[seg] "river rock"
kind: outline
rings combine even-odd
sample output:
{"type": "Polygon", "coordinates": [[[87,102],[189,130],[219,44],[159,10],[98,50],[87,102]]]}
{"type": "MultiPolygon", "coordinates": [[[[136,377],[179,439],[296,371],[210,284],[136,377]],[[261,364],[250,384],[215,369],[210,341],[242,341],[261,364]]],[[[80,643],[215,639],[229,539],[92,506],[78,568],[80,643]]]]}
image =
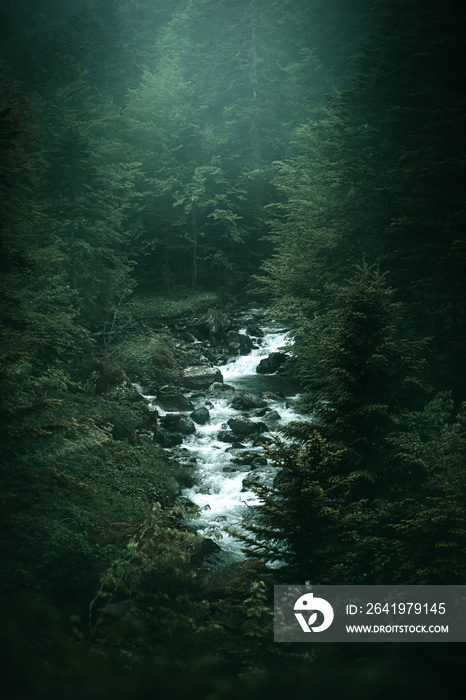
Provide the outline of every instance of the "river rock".
{"type": "Polygon", "coordinates": [[[244,409],[263,408],[267,407],[267,402],[259,396],[252,394],[248,392],[243,392],[237,394],[233,399],[231,403],[232,407],[239,410],[244,409]]]}
{"type": "Polygon", "coordinates": [[[180,434],[172,432],[158,426],[154,431],[153,440],[162,447],[166,448],[170,448],[182,444],[183,440],[182,436],[180,434]]]}
{"type": "Polygon", "coordinates": [[[215,394],[219,392],[234,392],[234,387],[230,386],[232,385],[225,384],[222,382],[214,382],[209,388],[209,390],[215,394]]]}
{"type": "Polygon", "coordinates": [[[285,362],[289,357],[286,353],[278,352],[273,352],[268,357],[261,360],[256,368],[256,372],[262,374],[271,374],[276,372],[285,362]]]}
{"type": "Polygon", "coordinates": [[[266,458],[261,456],[256,456],[253,461],[251,467],[254,469],[263,466],[267,466],[268,462],[266,458]]]}
{"type": "Polygon", "coordinates": [[[190,414],[190,418],[196,423],[200,425],[204,425],[209,421],[210,417],[210,413],[206,407],[199,407],[190,414]]]}
{"type": "Polygon", "coordinates": [[[153,403],[166,411],[192,411],[194,407],[193,403],[185,396],[180,392],[172,388],[168,388],[165,390],[161,390],[157,393],[156,398],[153,403]]]}
{"type": "Polygon", "coordinates": [[[194,422],[185,417],[181,417],[178,426],[178,431],[184,435],[190,435],[196,433],[196,428],[194,422]]]}
{"type": "Polygon", "coordinates": [[[232,458],[232,463],[236,465],[245,466],[251,466],[258,457],[256,453],[246,451],[241,453],[236,457],[232,458]]]}
{"type": "Polygon", "coordinates": [[[180,433],[183,435],[189,435],[197,432],[193,422],[187,418],[177,413],[170,413],[160,418],[160,422],[163,428],[170,431],[180,433]]]}
{"type": "Polygon", "coordinates": [[[232,431],[228,430],[222,430],[217,434],[216,438],[218,441],[228,443],[232,443],[236,442],[237,439],[235,435],[232,431]]]}
{"type": "Polygon", "coordinates": [[[213,539],[209,538],[203,538],[200,544],[195,549],[191,554],[191,563],[199,563],[207,557],[217,553],[221,551],[221,547],[213,539]]]}
{"type": "Polygon", "coordinates": [[[263,338],[265,334],[264,333],[262,329],[258,326],[247,326],[246,330],[249,336],[252,336],[258,338],[263,338]]]}
{"type": "Polygon", "coordinates": [[[183,370],[181,383],[182,382],[183,386],[194,389],[207,389],[214,383],[223,383],[223,377],[221,371],[217,368],[203,365],[187,367],[183,370]]]}
{"type": "Polygon", "coordinates": [[[239,333],[234,331],[229,331],[226,335],[226,340],[230,348],[244,355],[249,353],[254,347],[254,344],[251,338],[247,335],[243,333],[239,333]]]}
{"type": "Polygon", "coordinates": [[[268,413],[267,413],[263,416],[264,420],[270,423],[275,423],[281,419],[281,418],[280,414],[276,411],[275,410],[268,413]]]}
{"type": "Polygon", "coordinates": [[[259,475],[251,474],[242,480],[242,492],[248,491],[257,484],[260,483],[260,479],[259,475]]]}
{"type": "Polygon", "coordinates": [[[266,458],[261,456],[254,452],[248,452],[246,451],[232,459],[232,463],[236,465],[243,466],[250,466],[252,470],[262,466],[267,466],[268,463],[266,458]]]}
{"type": "Polygon", "coordinates": [[[171,430],[176,430],[179,422],[180,416],[178,413],[168,413],[160,418],[160,423],[164,429],[171,430]]]}
{"type": "Polygon", "coordinates": [[[236,418],[232,418],[227,421],[228,425],[232,431],[235,435],[246,436],[250,435],[254,433],[258,433],[263,432],[269,430],[265,424],[258,422],[254,422],[247,418],[241,416],[236,418]]]}

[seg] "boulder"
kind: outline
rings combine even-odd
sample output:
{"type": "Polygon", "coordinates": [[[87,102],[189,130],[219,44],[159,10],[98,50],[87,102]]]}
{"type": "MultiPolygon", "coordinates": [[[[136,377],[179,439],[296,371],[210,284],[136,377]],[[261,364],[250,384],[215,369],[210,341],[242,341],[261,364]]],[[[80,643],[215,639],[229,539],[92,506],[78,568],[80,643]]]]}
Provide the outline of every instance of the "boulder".
{"type": "Polygon", "coordinates": [[[168,413],[164,416],[160,417],[160,423],[163,428],[167,430],[176,430],[179,422],[180,416],[178,413],[168,413]]]}
{"type": "Polygon", "coordinates": [[[180,434],[171,432],[163,428],[157,427],[153,435],[153,440],[162,447],[167,448],[171,448],[176,446],[182,444],[183,440],[182,436],[180,434]]]}
{"type": "Polygon", "coordinates": [[[280,414],[276,411],[275,410],[268,413],[263,416],[266,421],[271,423],[275,423],[281,419],[281,418],[280,414]]]}
{"type": "Polygon", "coordinates": [[[267,426],[264,423],[251,421],[250,419],[242,417],[235,418],[230,418],[227,422],[230,428],[235,435],[242,436],[246,436],[250,435],[254,433],[260,433],[268,430],[267,426]]]}
{"type": "Polygon", "coordinates": [[[249,335],[258,338],[263,338],[265,334],[264,333],[262,329],[258,326],[248,326],[246,330],[248,334],[249,335]]]}
{"type": "Polygon", "coordinates": [[[289,357],[286,353],[278,352],[273,352],[268,357],[261,360],[256,368],[256,372],[262,374],[271,374],[276,372],[285,362],[289,357]]]}
{"type": "Polygon", "coordinates": [[[232,392],[235,390],[234,389],[231,385],[225,384],[222,382],[214,382],[209,388],[209,390],[215,394],[219,392],[232,392]]]}
{"type": "Polygon", "coordinates": [[[257,454],[252,452],[244,451],[237,456],[232,459],[232,463],[236,465],[244,466],[248,466],[252,465],[254,461],[257,457],[257,454]]]}
{"type": "Polygon", "coordinates": [[[190,414],[190,418],[196,423],[200,425],[204,425],[209,421],[210,417],[210,413],[206,407],[199,407],[190,414]]]}
{"type": "Polygon", "coordinates": [[[256,484],[260,483],[260,477],[257,475],[252,474],[254,475],[249,475],[245,478],[242,481],[242,487],[241,491],[243,492],[251,490],[256,484]]]}
{"type": "Polygon", "coordinates": [[[255,424],[250,419],[242,417],[238,417],[236,418],[232,418],[227,421],[230,428],[234,435],[243,436],[249,435],[255,431],[255,424]]]}
{"type": "Polygon", "coordinates": [[[226,335],[226,341],[229,347],[234,350],[242,354],[247,354],[254,348],[254,344],[251,338],[246,334],[233,331],[229,331],[226,335]]]}
{"type": "Polygon", "coordinates": [[[203,538],[201,546],[201,554],[203,558],[205,557],[221,551],[221,548],[217,542],[210,538],[203,538]]]}
{"type": "Polygon", "coordinates": [[[147,415],[145,421],[145,425],[150,428],[158,424],[159,415],[158,411],[155,409],[151,408],[147,413],[147,415]]]}
{"type": "Polygon", "coordinates": [[[262,466],[267,466],[268,462],[266,458],[261,456],[256,456],[253,461],[251,465],[253,469],[262,466]]]}
{"type": "Polygon", "coordinates": [[[222,374],[218,368],[203,365],[186,367],[182,373],[182,385],[192,389],[207,389],[214,383],[223,383],[223,378],[222,374]]]}
{"type": "Polygon", "coordinates": [[[195,434],[196,430],[194,422],[185,417],[181,417],[178,427],[178,431],[184,435],[195,434]]]}
{"type": "Polygon", "coordinates": [[[252,394],[248,392],[243,392],[235,395],[232,401],[231,406],[236,409],[245,409],[262,408],[267,407],[267,402],[259,396],[252,394]]]}
{"type": "Polygon", "coordinates": [[[217,553],[221,551],[221,547],[214,540],[210,538],[203,538],[200,544],[196,545],[194,550],[191,554],[191,563],[200,563],[207,557],[217,553]]]}
{"type": "Polygon", "coordinates": [[[216,438],[218,441],[228,443],[232,443],[236,442],[236,438],[235,434],[231,431],[227,430],[222,430],[217,434],[216,438]]]}
{"type": "Polygon", "coordinates": [[[193,422],[187,418],[177,413],[168,413],[167,415],[160,418],[160,423],[164,429],[174,432],[178,432],[184,435],[192,434],[196,432],[195,426],[193,422]]]}
{"type": "Polygon", "coordinates": [[[157,405],[165,411],[190,411],[194,409],[193,403],[179,391],[172,388],[168,388],[165,390],[161,390],[156,394],[156,398],[153,402],[153,404],[157,405]]]}
{"type": "Polygon", "coordinates": [[[268,463],[266,458],[261,456],[254,452],[249,452],[245,451],[236,457],[232,459],[232,463],[236,465],[243,466],[248,466],[252,468],[250,469],[255,469],[261,466],[267,466],[268,463]]]}

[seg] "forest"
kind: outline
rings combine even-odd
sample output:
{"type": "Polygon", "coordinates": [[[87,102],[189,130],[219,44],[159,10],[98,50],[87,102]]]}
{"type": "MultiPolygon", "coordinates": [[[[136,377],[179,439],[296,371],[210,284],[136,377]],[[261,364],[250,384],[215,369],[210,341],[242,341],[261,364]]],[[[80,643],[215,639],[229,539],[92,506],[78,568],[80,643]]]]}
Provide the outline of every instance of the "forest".
{"type": "MultiPolygon", "coordinates": [[[[323,698],[461,697],[461,644],[279,644],[273,637],[273,586],[279,584],[466,584],[466,323],[465,50],[466,4],[456,0],[114,0],[3,0],[0,7],[0,224],[1,620],[2,698],[142,699],[323,698]],[[150,413],[137,388],[142,376],[156,390],[177,385],[186,368],[201,361],[190,343],[177,341],[180,324],[233,315],[253,302],[288,329],[288,373],[299,385],[301,419],[281,427],[262,453],[278,472],[272,484],[256,481],[251,486],[260,503],[239,537],[246,557],[232,566],[208,568],[204,539],[190,523],[200,514],[180,493],[193,477],[168,448],[155,440],[157,413],[150,413]]],[[[214,364],[210,338],[205,339],[203,364],[214,364]]]]}

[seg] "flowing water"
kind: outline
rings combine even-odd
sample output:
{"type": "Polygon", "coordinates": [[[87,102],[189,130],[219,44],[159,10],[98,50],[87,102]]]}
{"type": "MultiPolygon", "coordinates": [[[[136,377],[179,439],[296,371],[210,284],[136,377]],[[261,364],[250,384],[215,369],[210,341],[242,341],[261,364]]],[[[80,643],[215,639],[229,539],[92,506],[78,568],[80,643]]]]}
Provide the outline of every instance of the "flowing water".
{"type": "MultiPolygon", "coordinates": [[[[251,471],[251,467],[234,464],[231,460],[245,450],[263,456],[262,447],[252,447],[248,441],[241,441],[246,450],[235,449],[216,438],[219,432],[227,427],[226,420],[242,414],[230,405],[232,394],[213,397],[210,393],[205,402],[210,412],[210,421],[204,426],[196,426],[196,433],[186,439],[183,445],[185,455],[189,451],[189,457],[196,459],[196,485],[183,491],[183,495],[204,510],[195,524],[200,533],[217,541],[223,551],[215,557],[224,563],[244,558],[239,540],[225,532],[225,527],[238,529],[253,516],[253,506],[258,503],[257,496],[243,485],[243,480],[247,477],[259,478],[262,482],[271,483],[277,469],[270,464],[264,465],[251,471]]],[[[261,359],[280,349],[286,349],[286,332],[275,325],[263,327],[264,337],[257,341],[258,347],[249,354],[241,356],[220,367],[225,383],[239,392],[247,392],[263,396],[266,392],[274,392],[274,397],[266,394],[267,412],[275,411],[281,416],[272,422],[277,426],[301,418],[293,409],[297,388],[297,384],[285,376],[257,374],[256,368],[261,359]]],[[[254,420],[262,420],[254,409],[247,414],[254,420]]],[[[197,407],[205,403],[192,397],[197,407]]]]}
{"type": "MultiPolygon", "coordinates": [[[[183,497],[201,508],[201,516],[193,523],[200,534],[217,542],[221,550],[211,558],[213,565],[227,563],[244,559],[241,540],[225,532],[225,528],[240,531],[243,524],[251,520],[258,497],[242,483],[245,478],[259,479],[263,483],[271,484],[277,469],[269,463],[258,466],[239,465],[232,460],[246,453],[254,453],[264,458],[263,448],[259,446],[254,447],[250,440],[237,437],[243,447],[236,447],[221,441],[217,437],[220,431],[228,430],[227,420],[240,416],[243,412],[231,406],[232,397],[238,393],[245,392],[264,397],[268,404],[264,413],[277,412],[278,416],[270,424],[270,432],[261,432],[261,438],[270,437],[278,427],[303,418],[292,408],[298,396],[298,383],[289,377],[278,374],[258,374],[256,368],[261,360],[280,350],[286,351],[286,331],[277,324],[262,326],[263,337],[255,339],[256,347],[248,354],[239,356],[229,363],[219,366],[225,385],[231,386],[234,391],[205,391],[185,392],[196,408],[207,406],[211,419],[204,425],[197,425],[195,434],[185,437],[182,446],[171,450],[182,462],[196,465],[193,473],[195,485],[183,490],[183,497]]],[[[243,414],[254,421],[268,421],[261,417],[259,409],[252,409],[243,414]]],[[[252,321],[246,312],[243,317],[245,325],[252,321]]],[[[258,310],[254,310],[252,318],[257,320],[258,310]]],[[[157,407],[158,413],[162,416],[166,412],[157,407]]],[[[146,396],[149,401],[156,397],[146,396]]]]}

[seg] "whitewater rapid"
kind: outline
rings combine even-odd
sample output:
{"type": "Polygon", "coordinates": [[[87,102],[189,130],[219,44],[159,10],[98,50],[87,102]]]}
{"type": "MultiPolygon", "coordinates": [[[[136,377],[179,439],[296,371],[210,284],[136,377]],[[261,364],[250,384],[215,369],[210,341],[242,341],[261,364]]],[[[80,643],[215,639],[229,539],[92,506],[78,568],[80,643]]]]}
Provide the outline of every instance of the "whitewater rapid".
{"type": "MultiPolygon", "coordinates": [[[[205,404],[210,413],[210,421],[205,425],[196,427],[196,433],[186,438],[183,447],[196,462],[195,486],[183,490],[183,496],[202,509],[200,518],[195,521],[198,532],[204,536],[215,540],[222,549],[222,561],[237,561],[244,558],[241,541],[226,532],[226,528],[240,531],[243,524],[248,522],[254,513],[253,507],[259,503],[257,496],[243,484],[243,480],[251,477],[265,483],[271,483],[277,469],[269,463],[253,469],[235,464],[232,460],[244,451],[254,452],[263,457],[263,449],[259,446],[253,447],[247,442],[242,450],[233,448],[217,439],[218,433],[228,427],[227,420],[238,416],[241,412],[231,406],[231,394],[207,399],[205,404]]],[[[292,388],[290,380],[280,375],[263,375],[255,372],[259,362],[274,352],[287,350],[286,332],[276,326],[263,327],[264,336],[256,342],[260,344],[247,355],[242,355],[227,364],[220,366],[225,384],[231,386],[238,392],[245,391],[265,397],[267,404],[267,412],[276,411],[280,416],[272,422],[275,428],[301,417],[293,410],[293,404],[296,399],[296,385],[292,388]]],[[[253,410],[246,415],[254,420],[263,420],[256,417],[257,411],[253,410]]],[[[273,427],[270,433],[262,433],[261,438],[273,434],[273,427]]]]}

